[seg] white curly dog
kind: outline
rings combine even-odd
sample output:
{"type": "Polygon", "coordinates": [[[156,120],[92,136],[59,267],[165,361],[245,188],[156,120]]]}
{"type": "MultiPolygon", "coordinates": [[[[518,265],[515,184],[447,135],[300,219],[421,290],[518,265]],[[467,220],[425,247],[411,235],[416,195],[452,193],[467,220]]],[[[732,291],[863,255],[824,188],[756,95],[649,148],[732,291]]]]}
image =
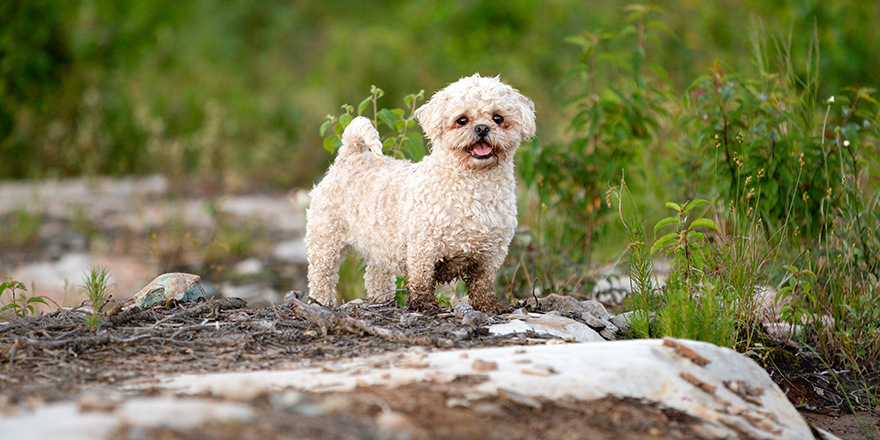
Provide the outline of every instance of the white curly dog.
{"type": "Polygon", "coordinates": [[[505,258],[517,223],[513,156],[520,143],[533,137],[536,129],[533,102],[495,77],[485,77],[475,74],[447,86],[416,111],[415,115],[430,141],[431,153],[418,163],[383,156],[379,133],[367,118],[356,117],[345,130],[337,157],[324,178],[311,192],[311,205],[307,212],[306,240],[308,255],[308,279],[310,296],[324,305],[336,304],[339,267],[350,247],[367,261],[365,279],[367,292],[371,297],[395,289],[395,275],[408,276],[408,307],[417,310],[436,310],[435,285],[459,279],[466,282],[470,303],[475,309],[490,313],[501,313],[509,308],[493,293],[496,275],[505,258]]]}

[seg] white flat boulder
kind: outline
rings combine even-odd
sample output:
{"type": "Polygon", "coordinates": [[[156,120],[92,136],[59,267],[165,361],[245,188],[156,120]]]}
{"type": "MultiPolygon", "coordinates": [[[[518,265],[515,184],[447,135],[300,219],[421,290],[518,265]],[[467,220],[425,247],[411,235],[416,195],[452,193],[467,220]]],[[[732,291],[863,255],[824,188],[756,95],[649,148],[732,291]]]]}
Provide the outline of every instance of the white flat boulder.
{"type": "Polygon", "coordinates": [[[442,384],[464,376],[483,375],[487,380],[473,386],[473,397],[509,393],[554,401],[561,399],[593,400],[611,396],[638,399],[681,411],[704,421],[705,431],[715,438],[801,439],[813,438],[808,425],[764,370],[751,360],[732,350],[701,342],[668,339],[664,340],[634,340],[592,344],[562,344],[458,350],[429,353],[419,351],[332,363],[325,366],[293,370],[162,377],[157,383],[141,384],[139,388],[159,388],[183,394],[207,393],[233,398],[244,389],[249,393],[278,391],[289,388],[317,392],[343,392],[362,386],[382,385],[391,387],[424,381],[442,384]]]}

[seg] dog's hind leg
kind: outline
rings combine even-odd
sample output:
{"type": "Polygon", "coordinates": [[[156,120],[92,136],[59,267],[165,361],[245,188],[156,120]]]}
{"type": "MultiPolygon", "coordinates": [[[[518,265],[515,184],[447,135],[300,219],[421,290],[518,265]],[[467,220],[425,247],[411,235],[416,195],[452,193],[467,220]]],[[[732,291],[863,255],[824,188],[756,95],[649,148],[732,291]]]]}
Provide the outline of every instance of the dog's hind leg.
{"type": "Polygon", "coordinates": [[[309,296],[323,305],[328,306],[337,304],[336,286],[339,280],[339,268],[345,257],[348,246],[337,238],[331,233],[320,233],[311,228],[306,235],[308,267],[308,276],[309,296]]]}
{"type": "Polygon", "coordinates": [[[367,264],[365,271],[365,284],[368,296],[372,298],[383,293],[394,290],[396,282],[396,278],[393,272],[378,264],[372,262],[367,264]]]}

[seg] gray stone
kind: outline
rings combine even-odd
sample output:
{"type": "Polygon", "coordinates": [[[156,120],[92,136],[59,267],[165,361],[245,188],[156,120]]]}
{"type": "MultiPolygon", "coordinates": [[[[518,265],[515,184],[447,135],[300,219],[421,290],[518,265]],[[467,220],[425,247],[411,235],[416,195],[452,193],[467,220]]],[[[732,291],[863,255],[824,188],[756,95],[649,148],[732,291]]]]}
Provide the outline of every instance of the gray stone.
{"type": "Polygon", "coordinates": [[[417,313],[406,313],[401,315],[399,320],[401,325],[405,327],[409,327],[415,324],[422,315],[421,313],[417,313]]]}
{"type": "Polygon", "coordinates": [[[205,299],[207,296],[200,283],[201,278],[197,275],[182,273],[166,273],[157,277],[135,295],[132,299],[132,305],[142,308],[147,308],[159,304],[164,304],[170,301],[185,302],[193,302],[200,299],[205,299]]]}
{"type": "Polygon", "coordinates": [[[489,318],[486,313],[479,311],[473,310],[466,313],[462,318],[462,324],[466,326],[475,327],[479,327],[489,322],[489,318]]]}
{"type": "Polygon", "coordinates": [[[601,302],[594,300],[586,300],[579,302],[584,308],[586,312],[595,317],[605,321],[610,320],[611,316],[607,311],[605,307],[601,302]]]}
{"type": "Polygon", "coordinates": [[[490,333],[498,335],[532,332],[554,336],[570,341],[583,342],[598,342],[606,340],[597,332],[581,322],[562,316],[554,314],[545,314],[534,317],[530,316],[523,319],[511,319],[508,323],[496,324],[488,327],[490,333]]]}

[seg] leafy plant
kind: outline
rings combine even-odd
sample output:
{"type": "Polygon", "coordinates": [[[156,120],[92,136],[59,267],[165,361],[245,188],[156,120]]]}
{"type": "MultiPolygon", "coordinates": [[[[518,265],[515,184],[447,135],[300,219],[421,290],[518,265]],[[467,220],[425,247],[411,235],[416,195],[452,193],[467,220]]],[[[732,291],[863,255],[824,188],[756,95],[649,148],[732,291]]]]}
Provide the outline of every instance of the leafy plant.
{"type": "Polygon", "coordinates": [[[816,310],[818,305],[818,300],[813,289],[813,285],[815,281],[815,274],[809,269],[800,270],[796,267],[792,265],[787,265],[783,267],[790,273],[787,284],[779,289],[776,296],[776,304],[782,304],[780,312],[780,319],[789,322],[799,324],[810,321],[812,315],[811,310],[816,310]]]}
{"type": "Polygon", "coordinates": [[[110,279],[109,271],[103,267],[92,267],[84,276],[81,290],[85,292],[89,300],[91,307],[91,314],[86,317],[86,325],[90,331],[95,331],[103,322],[105,318],[102,312],[102,309],[110,298],[112,287],[109,283],[110,279]]]}
{"type": "Polygon", "coordinates": [[[341,146],[341,137],[344,130],[355,116],[362,116],[367,109],[371,109],[373,125],[380,133],[384,152],[398,158],[407,158],[417,162],[425,156],[426,150],[421,132],[414,129],[416,122],[414,113],[418,106],[420,101],[424,100],[424,90],[408,95],[404,98],[405,109],[397,108],[379,108],[378,100],[384,96],[384,91],[373,84],[369,96],[362,100],[357,107],[355,115],[355,108],[348,104],[342,106],[344,113],[338,116],[332,115],[327,115],[326,120],[321,126],[319,131],[321,136],[325,138],[323,145],[328,152],[333,153],[341,146]]]}
{"type": "Polygon", "coordinates": [[[23,318],[30,316],[34,316],[36,312],[34,304],[41,304],[48,305],[44,297],[40,296],[28,296],[26,286],[21,282],[8,277],[4,277],[5,281],[0,282],[0,298],[3,294],[8,292],[9,302],[4,304],[0,304],[0,313],[10,310],[17,316],[23,318]]]}
{"type": "Polygon", "coordinates": [[[672,255],[673,275],[670,279],[670,284],[680,284],[686,291],[694,291],[703,277],[709,257],[709,252],[705,234],[697,228],[709,228],[717,231],[717,226],[713,220],[703,217],[692,220],[689,219],[689,215],[693,209],[709,202],[702,199],[697,199],[682,205],[672,202],[667,202],[666,207],[676,211],[676,215],[662,219],[655,225],[654,230],[655,235],[661,228],[672,225],[674,230],[662,236],[655,241],[651,248],[652,255],[659,250],[665,250],[667,257],[672,255]]]}

